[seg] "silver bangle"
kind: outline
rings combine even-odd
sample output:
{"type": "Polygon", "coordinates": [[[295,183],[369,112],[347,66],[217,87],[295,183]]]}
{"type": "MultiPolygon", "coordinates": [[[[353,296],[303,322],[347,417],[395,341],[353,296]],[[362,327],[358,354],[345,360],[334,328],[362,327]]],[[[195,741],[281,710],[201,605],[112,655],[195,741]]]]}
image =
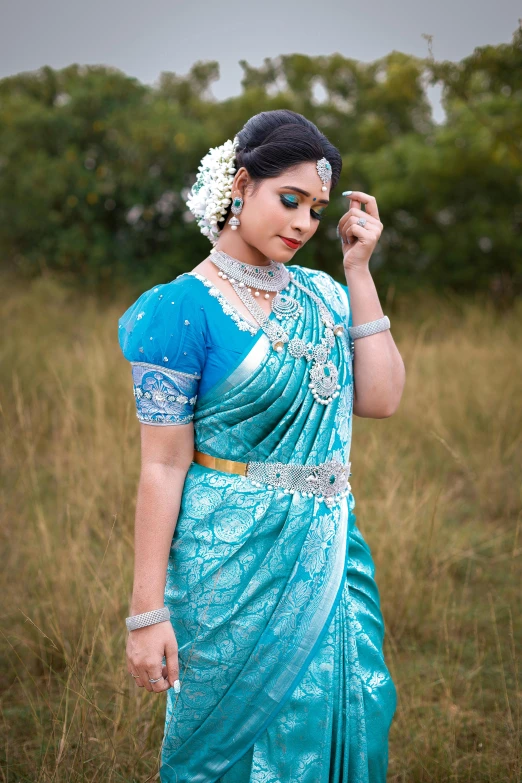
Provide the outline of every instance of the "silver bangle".
{"type": "Polygon", "coordinates": [[[129,631],[135,630],[143,627],[165,621],[170,619],[170,612],[167,606],[165,606],[160,609],[154,610],[136,615],[132,616],[126,618],[126,624],[129,631]]]}
{"type": "Polygon", "coordinates": [[[371,335],[390,328],[390,321],[387,315],[383,317],[366,323],[355,326],[352,326],[348,328],[350,336],[353,340],[363,337],[371,335]]]}

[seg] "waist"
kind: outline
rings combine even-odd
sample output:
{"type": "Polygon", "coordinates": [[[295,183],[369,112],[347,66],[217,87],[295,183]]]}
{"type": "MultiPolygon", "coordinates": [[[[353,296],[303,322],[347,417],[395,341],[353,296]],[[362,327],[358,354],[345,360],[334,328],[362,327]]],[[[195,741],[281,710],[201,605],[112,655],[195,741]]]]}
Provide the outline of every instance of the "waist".
{"type": "Polygon", "coordinates": [[[287,494],[299,494],[315,498],[329,505],[348,495],[352,488],[348,479],[351,474],[351,461],[345,466],[336,459],[314,465],[304,465],[292,463],[251,461],[243,462],[211,456],[195,449],[193,459],[195,463],[216,470],[232,474],[241,475],[251,480],[254,485],[268,489],[279,489],[287,494]]]}

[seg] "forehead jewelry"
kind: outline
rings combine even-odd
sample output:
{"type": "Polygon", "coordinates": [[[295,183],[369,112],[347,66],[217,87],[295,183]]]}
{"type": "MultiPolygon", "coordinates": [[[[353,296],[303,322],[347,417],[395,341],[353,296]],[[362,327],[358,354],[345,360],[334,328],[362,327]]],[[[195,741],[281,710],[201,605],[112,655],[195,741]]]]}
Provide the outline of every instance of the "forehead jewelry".
{"type": "Polygon", "coordinates": [[[323,183],[322,191],[327,191],[327,185],[330,181],[332,177],[332,169],[331,165],[327,159],[324,157],[317,161],[316,166],[319,175],[323,183]]]}

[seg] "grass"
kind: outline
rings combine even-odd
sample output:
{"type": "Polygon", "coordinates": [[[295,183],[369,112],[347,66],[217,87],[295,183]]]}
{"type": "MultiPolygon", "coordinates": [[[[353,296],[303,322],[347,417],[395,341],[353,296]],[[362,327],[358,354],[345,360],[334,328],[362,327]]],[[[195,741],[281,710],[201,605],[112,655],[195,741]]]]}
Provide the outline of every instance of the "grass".
{"type": "MultiPolygon", "coordinates": [[[[382,309],[390,315],[393,335],[406,364],[407,384],[399,411],[387,420],[354,419],[351,456],[357,523],[372,550],[386,628],[385,653],[400,699],[390,735],[389,781],[501,783],[521,780],[521,575],[522,355],[519,344],[522,303],[510,312],[498,312],[484,302],[428,295],[409,300],[387,299],[382,309]]],[[[10,281],[4,287],[4,332],[1,346],[0,407],[4,432],[0,444],[3,565],[0,578],[3,598],[0,631],[0,782],[103,781],[131,783],[157,779],[165,700],[136,687],[126,671],[124,623],[132,586],[134,501],[139,473],[139,427],[135,416],[130,371],[117,345],[117,319],[132,300],[132,294],[104,305],[43,278],[24,285],[10,281]]]]}

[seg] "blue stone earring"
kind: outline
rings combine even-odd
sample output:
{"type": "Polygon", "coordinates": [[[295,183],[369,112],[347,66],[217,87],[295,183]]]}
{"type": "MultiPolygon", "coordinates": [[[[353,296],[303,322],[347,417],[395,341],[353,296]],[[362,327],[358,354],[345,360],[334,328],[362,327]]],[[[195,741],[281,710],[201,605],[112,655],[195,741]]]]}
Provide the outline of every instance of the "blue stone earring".
{"type": "Polygon", "coordinates": [[[234,215],[229,221],[229,226],[230,224],[232,230],[237,230],[237,227],[241,225],[239,220],[236,216],[240,213],[243,207],[243,201],[242,197],[238,196],[233,199],[231,210],[234,215]]]}

